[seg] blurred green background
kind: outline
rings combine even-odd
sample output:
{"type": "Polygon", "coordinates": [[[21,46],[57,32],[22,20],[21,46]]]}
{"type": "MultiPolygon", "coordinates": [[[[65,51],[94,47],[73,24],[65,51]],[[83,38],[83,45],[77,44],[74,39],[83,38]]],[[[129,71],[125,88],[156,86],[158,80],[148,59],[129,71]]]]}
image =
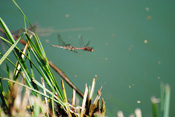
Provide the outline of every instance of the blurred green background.
{"type": "MultiPolygon", "coordinates": [[[[173,52],[175,49],[175,1],[156,1],[148,0],[144,1],[134,0],[113,0],[107,1],[103,0],[99,1],[87,1],[83,0],[67,1],[55,0],[51,1],[41,0],[36,1],[32,0],[28,1],[16,1],[25,13],[32,24],[38,24],[37,30],[49,60],[64,71],[71,80],[83,91],[85,83],[91,86],[92,78],[98,74],[96,90],[103,86],[102,91],[102,96],[106,102],[107,110],[106,116],[117,116],[117,111],[122,110],[125,115],[130,115],[137,108],[141,108],[143,116],[148,117],[152,117],[151,98],[153,96],[160,98],[160,82],[168,83],[171,88],[170,116],[174,115],[175,99],[175,53],[173,52]],[[51,47],[50,44],[58,44],[57,37],[58,32],[64,41],[78,47],[79,45],[79,35],[82,35],[85,42],[91,41],[90,46],[95,48],[93,53],[81,51],[77,54],[69,51],[51,47]]],[[[0,16],[11,30],[16,30],[24,27],[23,17],[13,3],[9,1],[2,0],[0,4],[0,16]]],[[[5,62],[0,68],[1,74],[5,76],[3,72],[5,68],[5,62]]],[[[67,85],[67,90],[70,90],[70,94],[69,96],[71,99],[71,89],[67,85]]],[[[1,41],[0,49],[2,53],[3,44],[1,41]]],[[[58,77],[58,81],[60,81],[59,75],[54,74],[58,77]]]]}

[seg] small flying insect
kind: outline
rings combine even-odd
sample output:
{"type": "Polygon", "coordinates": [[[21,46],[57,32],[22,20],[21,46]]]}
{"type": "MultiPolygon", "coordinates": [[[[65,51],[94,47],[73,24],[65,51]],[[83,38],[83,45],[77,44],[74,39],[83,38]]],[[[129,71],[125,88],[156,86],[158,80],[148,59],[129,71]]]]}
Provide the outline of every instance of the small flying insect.
{"type": "Polygon", "coordinates": [[[72,47],[75,49],[80,49],[86,51],[93,52],[93,47],[89,47],[90,41],[87,41],[89,42],[85,45],[84,41],[83,40],[82,36],[80,36],[80,45],[83,45],[83,47],[81,48],[72,47]]]}
{"type": "Polygon", "coordinates": [[[60,35],[58,33],[58,37],[59,45],[51,45],[52,47],[56,47],[61,48],[67,50],[72,51],[76,53],[77,53],[79,52],[75,51],[75,47],[72,47],[71,44],[67,44],[62,40],[60,35]]]}

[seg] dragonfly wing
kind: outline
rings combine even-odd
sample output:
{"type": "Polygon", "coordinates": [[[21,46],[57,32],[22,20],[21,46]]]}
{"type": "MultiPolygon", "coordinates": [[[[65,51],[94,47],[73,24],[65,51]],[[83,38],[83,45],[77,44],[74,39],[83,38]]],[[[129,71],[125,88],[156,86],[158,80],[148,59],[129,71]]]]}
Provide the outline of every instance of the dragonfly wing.
{"type": "Polygon", "coordinates": [[[79,39],[80,37],[80,45],[81,47],[85,47],[85,44],[83,40],[83,38],[80,34],[79,39]]]}
{"type": "Polygon", "coordinates": [[[59,46],[65,46],[66,45],[64,41],[62,39],[60,35],[61,34],[58,34],[58,38],[59,46]]]}
{"type": "Polygon", "coordinates": [[[88,42],[85,46],[85,47],[89,47],[90,41],[88,41],[88,42]]]}
{"type": "Polygon", "coordinates": [[[64,46],[71,46],[71,44],[67,44],[64,46]]]}
{"type": "MultiPolygon", "coordinates": [[[[13,35],[21,35],[23,32],[25,32],[25,29],[23,28],[17,30],[15,31],[12,31],[12,33],[13,35]]],[[[33,32],[33,28],[34,28],[35,31],[38,25],[37,24],[32,25],[32,27],[28,27],[27,30],[32,31],[33,32]],[[32,27],[34,27],[32,28],[32,27]]],[[[31,34],[30,32],[28,33],[31,34]]]]}

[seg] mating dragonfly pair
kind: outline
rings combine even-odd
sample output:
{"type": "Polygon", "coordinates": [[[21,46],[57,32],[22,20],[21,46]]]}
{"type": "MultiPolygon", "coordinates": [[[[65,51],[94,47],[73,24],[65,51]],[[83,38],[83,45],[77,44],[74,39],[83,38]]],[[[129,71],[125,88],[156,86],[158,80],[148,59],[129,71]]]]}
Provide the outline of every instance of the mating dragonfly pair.
{"type": "Polygon", "coordinates": [[[91,47],[89,47],[90,41],[85,45],[81,36],[80,41],[82,46],[83,43],[83,47],[82,48],[72,47],[71,44],[67,44],[62,40],[60,35],[58,33],[58,37],[59,45],[51,45],[52,47],[56,47],[71,51],[77,53],[79,53],[75,50],[82,50],[86,51],[93,52],[93,48],[91,47]]]}

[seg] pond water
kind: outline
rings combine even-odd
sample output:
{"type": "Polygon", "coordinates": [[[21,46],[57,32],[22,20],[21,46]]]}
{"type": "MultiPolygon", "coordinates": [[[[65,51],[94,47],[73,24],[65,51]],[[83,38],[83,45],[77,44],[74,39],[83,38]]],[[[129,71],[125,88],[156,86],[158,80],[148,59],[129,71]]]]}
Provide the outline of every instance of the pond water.
{"type": "MultiPolygon", "coordinates": [[[[171,88],[171,95],[170,116],[174,115],[175,101],[173,100],[175,97],[175,74],[174,70],[175,68],[175,45],[175,13],[175,1],[156,1],[146,0],[148,1],[128,0],[124,1],[120,0],[115,0],[107,1],[103,0],[99,1],[87,1],[83,0],[69,1],[63,1],[59,0],[55,1],[37,1],[31,0],[29,1],[17,1],[18,4],[25,13],[32,24],[38,24],[37,30],[49,60],[64,71],[74,84],[76,84],[83,92],[85,84],[91,85],[92,79],[96,74],[98,76],[97,80],[96,89],[97,91],[102,85],[102,96],[106,103],[106,116],[117,116],[117,111],[122,110],[126,116],[127,115],[133,114],[136,108],[141,108],[143,116],[150,117],[152,112],[151,99],[152,95],[158,98],[160,97],[160,82],[168,83],[171,88]],[[79,37],[81,34],[86,44],[90,39],[90,46],[94,48],[94,52],[78,51],[80,53],[75,53],[58,48],[54,48],[49,45],[53,44],[58,45],[57,34],[61,35],[62,39],[66,42],[79,47],[79,37]]],[[[15,6],[11,1],[3,1],[0,5],[0,16],[11,30],[15,30],[24,27],[23,17],[15,6]]],[[[5,63],[0,67],[1,73],[5,67],[5,63]]],[[[58,79],[60,78],[57,74],[58,79]]]]}

